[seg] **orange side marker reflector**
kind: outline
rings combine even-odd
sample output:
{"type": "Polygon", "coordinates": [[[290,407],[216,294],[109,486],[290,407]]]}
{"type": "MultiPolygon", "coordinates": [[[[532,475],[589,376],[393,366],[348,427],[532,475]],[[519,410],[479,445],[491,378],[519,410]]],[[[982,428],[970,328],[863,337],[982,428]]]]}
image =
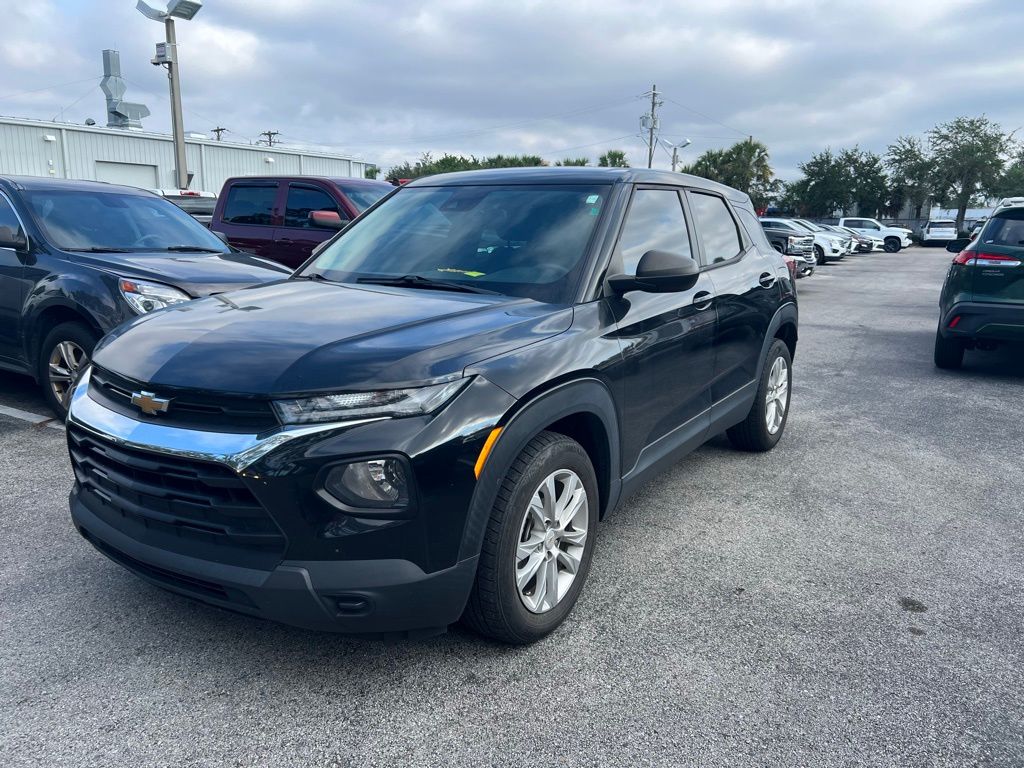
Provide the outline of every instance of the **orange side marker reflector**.
{"type": "Polygon", "coordinates": [[[502,431],[502,427],[496,427],[491,431],[486,440],[479,455],[474,468],[475,477],[478,479],[482,471],[495,442],[502,431]]]}

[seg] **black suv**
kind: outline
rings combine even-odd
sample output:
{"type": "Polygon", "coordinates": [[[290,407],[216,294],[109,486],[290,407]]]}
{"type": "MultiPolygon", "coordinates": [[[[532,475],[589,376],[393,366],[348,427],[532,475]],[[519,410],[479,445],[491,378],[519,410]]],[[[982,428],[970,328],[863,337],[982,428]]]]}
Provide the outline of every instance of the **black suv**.
{"type": "Polygon", "coordinates": [[[739,449],[765,452],[778,443],[786,423],[798,320],[794,288],[783,258],[768,244],[746,194],[699,178],[664,172],[623,169],[544,168],[458,173],[413,181],[369,209],[288,280],[139,317],[106,337],[73,394],[68,423],[69,447],[77,481],[70,499],[74,525],[101,553],[162,587],[227,608],[304,627],[355,632],[434,632],[460,619],[489,637],[512,643],[532,642],[560,624],[575,603],[587,576],[599,520],[638,485],[724,429],[739,449]]]}
{"type": "Polygon", "coordinates": [[[288,272],[279,266],[235,251],[174,204],[144,190],[95,182],[12,176],[0,178],[0,368],[31,375],[41,384],[48,403],[57,415],[63,417],[72,382],[86,363],[98,338],[120,323],[139,314],[202,296],[287,277],[288,272]]]}

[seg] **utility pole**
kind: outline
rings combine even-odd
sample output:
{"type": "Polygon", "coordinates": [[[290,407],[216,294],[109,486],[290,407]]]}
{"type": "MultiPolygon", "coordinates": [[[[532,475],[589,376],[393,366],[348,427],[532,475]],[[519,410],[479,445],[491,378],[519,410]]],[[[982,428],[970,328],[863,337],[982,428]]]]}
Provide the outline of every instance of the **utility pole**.
{"type": "Polygon", "coordinates": [[[671,167],[672,172],[675,172],[677,167],[678,161],[678,146],[673,146],[672,156],[671,167]]]}
{"type": "Polygon", "coordinates": [[[266,142],[268,147],[274,146],[276,136],[280,135],[280,131],[268,131],[270,130],[259,133],[259,135],[266,137],[266,142]]]}
{"type": "Polygon", "coordinates": [[[658,92],[654,84],[650,92],[651,98],[651,104],[650,113],[646,114],[641,117],[641,126],[647,129],[648,133],[648,168],[652,168],[655,144],[655,133],[658,126],[658,119],[656,115],[656,109],[664,103],[657,100],[658,92]]]}
{"type": "Polygon", "coordinates": [[[177,185],[179,189],[187,189],[189,185],[188,181],[181,98],[181,92],[177,56],[177,48],[174,18],[169,15],[165,18],[165,37],[167,50],[171,53],[166,65],[168,74],[172,117],[172,129],[175,159],[177,185]]]}
{"type": "Polygon", "coordinates": [[[229,130],[223,127],[217,127],[211,129],[211,132],[215,134],[217,141],[222,141],[221,137],[223,132],[229,132],[229,130]]]}

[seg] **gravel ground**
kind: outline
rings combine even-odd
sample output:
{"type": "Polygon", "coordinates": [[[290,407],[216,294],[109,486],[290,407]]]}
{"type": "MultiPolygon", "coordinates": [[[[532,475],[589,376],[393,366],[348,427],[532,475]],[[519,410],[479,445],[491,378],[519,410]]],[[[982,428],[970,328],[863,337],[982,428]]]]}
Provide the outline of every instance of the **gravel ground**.
{"type": "MultiPolygon", "coordinates": [[[[917,249],[850,258],[801,282],[801,338],[795,363],[794,408],[784,441],[769,456],[742,455],[719,437],[637,493],[602,526],[590,582],[567,627],[532,648],[500,648],[459,630],[425,641],[375,641],[308,633],[218,611],[152,588],[95,553],[70,527],[65,496],[72,482],[60,432],[0,417],[0,659],[0,764],[5,766],[534,765],[859,765],[900,766],[1024,765],[1022,510],[1021,427],[1024,422],[1024,362],[1019,351],[969,354],[964,372],[939,372],[930,363],[938,294],[948,257],[943,251],[917,249]]],[[[21,379],[2,377],[0,403],[25,407],[32,397],[21,379]]]]}

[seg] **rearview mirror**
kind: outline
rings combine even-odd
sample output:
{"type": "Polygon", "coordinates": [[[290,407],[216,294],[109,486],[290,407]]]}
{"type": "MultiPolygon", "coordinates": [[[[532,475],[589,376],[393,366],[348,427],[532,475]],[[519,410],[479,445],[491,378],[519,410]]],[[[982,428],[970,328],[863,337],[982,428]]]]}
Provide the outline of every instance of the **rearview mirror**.
{"type": "Polygon", "coordinates": [[[309,213],[309,221],[314,227],[340,230],[346,226],[347,222],[343,220],[337,212],[333,211],[313,211],[309,213]]]}
{"type": "Polygon", "coordinates": [[[20,229],[16,230],[7,226],[0,226],[0,248],[8,248],[18,250],[23,250],[27,248],[28,242],[26,236],[20,229]]]}
{"type": "Polygon", "coordinates": [[[651,293],[668,293],[688,290],[696,284],[699,277],[699,265],[691,258],[667,251],[651,250],[642,256],[637,266],[636,275],[616,275],[609,278],[609,284],[616,293],[622,294],[633,290],[651,293]]]}
{"type": "Polygon", "coordinates": [[[971,238],[958,238],[947,243],[946,250],[952,253],[959,253],[964,250],[971,241],[971,238]]]}

